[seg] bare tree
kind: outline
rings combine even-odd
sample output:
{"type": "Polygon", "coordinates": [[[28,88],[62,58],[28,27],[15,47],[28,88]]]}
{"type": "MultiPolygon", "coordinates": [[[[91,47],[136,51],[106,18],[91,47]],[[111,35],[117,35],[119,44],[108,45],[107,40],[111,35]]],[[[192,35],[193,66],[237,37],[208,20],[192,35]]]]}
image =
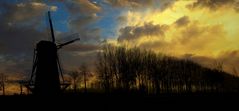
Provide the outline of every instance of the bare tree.
{"type": "Polygon", "coordinates": [[[1,73],[0,76],[0,83],[2,90],[2,95],[5,95],[5,83],[7,79],[7,76],[5,74],[1,73]]]}
{"type": "Polygon", "coordinates": [[[82,63],[84,64],[81,64],[80,68],[78,69],[80,69],[80,73],[83,77],[84,85],[84,91],[86,94],[87,90],[87,82],[90,75],[90,73],[87,68],[86,64],[82,63]]]}
{"type": "Polygon", "coordinates": [[[77,71],[73,71],[68,74],[72,79],[73,83],[73,89],[76,94],[77,90],[77,81],[80,75],[81,74],[77,71]]]}

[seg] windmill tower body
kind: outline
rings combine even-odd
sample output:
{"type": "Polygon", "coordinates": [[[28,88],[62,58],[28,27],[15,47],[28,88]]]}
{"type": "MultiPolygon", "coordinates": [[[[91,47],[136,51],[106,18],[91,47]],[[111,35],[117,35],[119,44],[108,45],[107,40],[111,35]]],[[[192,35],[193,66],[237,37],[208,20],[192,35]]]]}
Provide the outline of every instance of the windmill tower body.
{"type": "Polygon", "coordinates": [[[60,92],[60,81],[59,76],[57,56],[57,47],[55,44],[55,43],[48,41],[40,41],[37,45],[36,52],[37,50],[36,73],[35,82],[35,86],[34,90],[33,90],[35,94],[59,94],[60,92]]]}

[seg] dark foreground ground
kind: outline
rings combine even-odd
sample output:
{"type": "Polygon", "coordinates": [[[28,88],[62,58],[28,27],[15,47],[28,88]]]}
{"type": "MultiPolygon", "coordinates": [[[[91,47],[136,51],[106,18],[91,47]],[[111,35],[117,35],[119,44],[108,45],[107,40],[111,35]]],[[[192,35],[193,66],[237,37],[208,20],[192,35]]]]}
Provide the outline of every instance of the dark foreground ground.
{"type": "Polygon", "coordinates": [[[86,109],[108,110],[112,111],[117,110],[125,111],[129,108],[134,110],[143,108],[150,109],[160,109],[165,107],[169,109],[173,108],[189,108],[193,107],[193,109],[203,108],[207,107],[214,108],[219,108],[221,107],[231,108],[239,105],[239,94],[235,93],[211,93],[205,94],[207,93],[201,94],[202,93],[195,94],[197,93],[191,94],[161,94],[157,96],[155,95],[131,94],[103,94],[89,93],[85,94],[81,93],[79,94],[66,94],[58,96],[52,96],[48,95],[42,96],[26,95],[0,96],[1,105],[8,104],[15,106],[17,105],[24,106],[28,107],[29,106],[36,108],[42,108],[46,110],[50,107],[60,108],[75,109],[73,108],[86,109]],[[229,107],[226,105],[230,105],[229,107]]]}

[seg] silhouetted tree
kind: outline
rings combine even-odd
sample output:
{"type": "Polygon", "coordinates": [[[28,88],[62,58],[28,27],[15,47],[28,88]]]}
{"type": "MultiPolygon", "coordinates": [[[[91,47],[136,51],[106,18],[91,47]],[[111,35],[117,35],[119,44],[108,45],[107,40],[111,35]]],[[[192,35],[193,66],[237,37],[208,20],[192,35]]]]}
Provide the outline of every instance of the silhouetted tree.
{"type": "Polygon", "coordinates": [[[2,95],[5,95],[5,83],[7,79],[7,76],[3,73],[1,73],[0,76],[0,83],[2,90],[2,95]]]}
{"type": "Polygon", "coordinates": [[[76,94],[77,90],[77,81],[80,75],[81,74],[77,71],[73,71],[68,74],[72,79],[73,83],[73,89],[76,94]]]}
{"type": "Polygon", "coordinates": [[[106,92],[109,92],[110,90],[109,76],[108,71],[108,67],[106,59],[108,58],[106,58],[107,56],[107,50],[108,52],[107,47],[106,45],[104,48],[103,46],[103,50],[104,52],[98,54],[98,62],[96,64],[97,71],[99,75],[99,77],[100,83],[103,88],[103,90],[104,88],[106,92]]]}
{"type": "Polygon", "coordinates": [[[87,83],[88,79],[91,75],[91,74],[88,70],[86,64],[82,64],[79,69],[80,69],[80,73],[82,77],[83,75],[84,87],[84,91],[86,94],[87,90],[87,83]]]}

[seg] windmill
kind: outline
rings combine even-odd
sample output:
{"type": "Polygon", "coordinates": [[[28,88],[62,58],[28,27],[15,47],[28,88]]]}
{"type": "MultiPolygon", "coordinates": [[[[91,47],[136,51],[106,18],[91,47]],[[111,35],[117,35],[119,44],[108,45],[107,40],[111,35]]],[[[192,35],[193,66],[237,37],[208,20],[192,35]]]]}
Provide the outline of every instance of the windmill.
{"type": "Polygon", "coordinates": [[[58,50],[64,46],[74,42],[81,39],[78,38],[61,44],[56,45],[54,32],[50,11],[48,11],[48,18],[49,20],[51,33],[52,41],[45,41],[43,40],[37,43],[36,47],[34,51],[33,64],[31,76],[29,81],[25,85],[33,94],[40,95],[51,95],[60,94],[62,90],[62,89],[66,88],[69,84],[65,83],[62,72],[62,69],[60,65],[58,54],[58,50]],[[61,78],[63,83],[61,83],[61,78]]]}

